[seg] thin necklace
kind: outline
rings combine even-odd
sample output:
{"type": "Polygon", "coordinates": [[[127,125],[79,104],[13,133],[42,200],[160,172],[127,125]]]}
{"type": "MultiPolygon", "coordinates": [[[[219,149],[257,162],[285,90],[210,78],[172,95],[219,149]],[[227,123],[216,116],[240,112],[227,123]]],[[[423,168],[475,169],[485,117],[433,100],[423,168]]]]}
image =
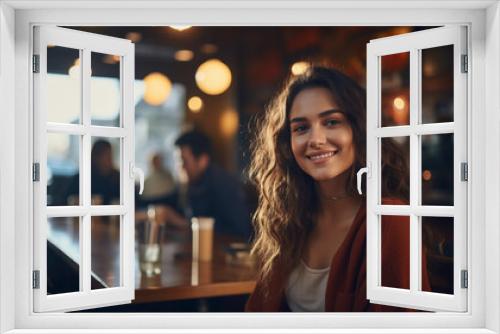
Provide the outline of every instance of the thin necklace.
{"type": "Polygon", "coordinates": [[[326,199],[331,200],[339,200],[344,199],[350,197],[350,195],[346,194],[342,194],[344,195],[332,196],[322,196],[326,199]]]}

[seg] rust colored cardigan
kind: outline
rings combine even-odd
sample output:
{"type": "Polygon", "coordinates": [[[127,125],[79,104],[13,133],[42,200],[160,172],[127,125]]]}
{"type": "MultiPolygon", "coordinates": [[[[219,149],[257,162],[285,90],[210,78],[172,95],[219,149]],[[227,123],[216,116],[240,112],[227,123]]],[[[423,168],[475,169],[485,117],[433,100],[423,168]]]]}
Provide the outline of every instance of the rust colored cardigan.
{"type": "MultiPolygon", "coordinates": [[[[363,203],[358,211],[349,231],[340,247],[332,260],[326,289],[325,302],[325,312],[374,312],[381,311],[392,312],[411,311],[411,310],[375,304],[370,303],[366,298],[366,207],[363,203]]],[[[384,216],[382,224],[382,286],[409,288],[409,247],[410,243],[409,232],[409,220],[403,220],[397,216],[384,216]]],[[[269,293],[265,296],[263,290],[262,283],[258,282],[246,305],[245,310],[253,312],[269,312],[290,311],[284,295],[287,279],[278,268],[271,273],[269,293]]],[[[422,290],[430,291],[425,261],[422,266],[422,290]]],[[[404,204],[400,200],[392,199],[384,199],[383,204],[404,204]]]]}

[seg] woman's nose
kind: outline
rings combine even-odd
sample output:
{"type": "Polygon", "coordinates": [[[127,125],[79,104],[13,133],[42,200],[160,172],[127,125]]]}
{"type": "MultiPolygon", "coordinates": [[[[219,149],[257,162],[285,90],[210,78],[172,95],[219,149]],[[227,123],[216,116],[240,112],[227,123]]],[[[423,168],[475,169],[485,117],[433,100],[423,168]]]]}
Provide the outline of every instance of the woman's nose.
{"type": "Polygon", "coordinates": [[[310,133],[310,137],[309,142],[312,147],[320,146],[326,143],[326,135],[323,129],[319,126],[313,126],[310,133]]]}

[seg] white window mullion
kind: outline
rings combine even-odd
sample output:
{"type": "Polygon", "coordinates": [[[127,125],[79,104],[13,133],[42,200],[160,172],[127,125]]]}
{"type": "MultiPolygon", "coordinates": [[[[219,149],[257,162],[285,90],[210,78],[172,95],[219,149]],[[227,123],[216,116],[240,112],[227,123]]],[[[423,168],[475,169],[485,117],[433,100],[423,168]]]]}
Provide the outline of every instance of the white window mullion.
{"type": "Polygon", "coordinates": [[[133,214],[135,206],[135,189],[134,176],[130,169],[135,155],[135,130],[134,97],[133,90],[135,67],[135,58],[133,50],[123,55],[120,62],[121,66],[120,70],[121,76],[120,87],[122,91],[121,108],[121,125],[125,131],[125,135],[122,140],[121,169],[122,186],[121,189],[121,198],[123,206],[127,209],[128,214],[122,215],[120,221],[120,233],[121,245],[120,254],[121,258],[120,263],[121,272],[120,279],[121,284],[130,292],[129,298],[133,300],[135,290],[134,277],[135,273],[134,266],[134,248],[126,247],[126,245],[134,244],[135,236],[135,218],[133,214]]]}
{"type": "Polygon", "coordinates": [[[120,205],[107,205],[97,206],[91,205],[89,209],[90,214],[93,216],[107,216],[122,215],[126,214],[127,210],[126,206],[120,205]]]}
{"type": "Polygon", "coordinates": [[[376,88],[371,90],[367,90],[367,144],[366,155],[367,167],[370,168],[366,176],[366,185],[367,225],[366,230],[367,236],[373,236],[367,239],[367,298],[371,299],[371,294],[376,288],[381,281],[379,276],[380,258],[380,222],[376,209],[379,203],[378,199],[380,196],[380,167],[378,162],[380,153],[380,139],[375,136],[380,121],[380,105],[379,101],[381,85],[380,86],[381,76],[377,69],[380,65],[380,58],[374,55],[371,48],[367,48],[367,84],[374,84],[376,88]]]}
{"type": "Polygon", "coordinates": [[[94,137],[118,138],[123,138],[126,134],[126,130],[122,128],[113,127],[97,126],[90,126],[89,129],[89,133],[94,137]]]}
{"type": "MultiPolygon", "coordinates": [[[[48,122],[46,127],[47,131],[47,132],[54,133],[60,133],[72,135],[82,135],[85,133],[85,129],[82,125],[78,124],[65,124],[50,122],[48,122]]],[[[81,60],[81,55],[80,58],[81,60]]]]}
{"type": "Polygon", "coordinates": [[[439,217],[453,217],[456,211],[454,207],[442,206],[423,206],[393,205],[378,205],[373,209],[376,214],[381,215],[402,215],[407,216],[413,214],[420,216],[439,217]]]}
{"type": "MultiPolygon", "coordinates": [[[[419,203],[420,189],[420,160],[419,137],[416,133],[416,129],[419,122],[420,108],[421,110],[420,95],[420,59],[418,49],[412,49],[410,52],[410,127],[412,131],[410,134],[410,145],[409,160],[410,176],[410,207],[416,207],[419,203]]],[[[420,246],[418,241],[419,231],[419,217],[413,213],[410,216],[410,226],[409,230],[410,236],[410,252],[409,250],[410,258],[410,291],[419,291],[420,266],[418,265],[420,257],[420,246]]]]}
{"type": "Polygon", "coordinates": [[[82,223],[80,243],[81,256],[82,262],[81,271],[83,286],[82,292],[89,293],[91,289],[91,218],[89,209],[91,204],[91,137],[88,130],[90,126],[90,109],[91,101],[90,86],[91,64],[91,53],[89,49],[83,49],[83,54],[81,60],[82,96],[82,122],[84,131],[82,150],[83,160],[81,172],[82,176],[80,179],[80,188],[83,189],[82,200],[82,204],[85,209],[85,213],[82,219],[82,223]]]}
{"type": "Polygon", "coordinates": [[[48,218],[63,217],[77,217],[85,215],[88,210],[85,207],[81,206],[49,206],[51,207],[47,207],[46,211],[47,215],[48,218]]]}
{"type": "Polygon", "coordinates": [[[442,123],[420,124],[407,125],[403,126],[395,126],[379,128],[375,129],[375,136],[382,138],[389,137],[408,136],[411,134],[425,135],[440,134],[453,133],[455,127],[454,122],[444,122],[442,123]]]}

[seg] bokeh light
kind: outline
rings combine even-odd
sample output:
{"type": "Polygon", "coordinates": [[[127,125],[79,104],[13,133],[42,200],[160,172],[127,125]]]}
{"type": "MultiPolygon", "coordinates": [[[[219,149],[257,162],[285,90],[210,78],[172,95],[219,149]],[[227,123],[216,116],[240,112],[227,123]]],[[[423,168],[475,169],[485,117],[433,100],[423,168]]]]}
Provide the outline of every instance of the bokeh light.
{"type": "Polygon", "coordinates": [[[168,98],[171,92],[172,88],[172,84],[166,75],[158,72],[154,72],[149,74],[144,78],[145,90],[144,97],[144,101],[150,105],[154,106],[158,106],[164,103],[168,98]]]}
{"type": "Polygon", "coordinates": [[[398,110],[404,110],[404,109],[406,105],[405,100],[401,97],[396,97],[393,102],[394,107],[398,110]]]}
{"type": "Polygon", "coordinates": [[[237,131],[239,123],[239,120],[238,113],[232,109],[228,109],[223,112],[220,118],[220,126],[221,132],[224,136],[229,137],[231,137],[235,135],[237,131]]]}
{"type": "Polygon", "coordinates": [[[179,50],[175,52],[174,57],[177,61],[187,62],[193,59],[194,55],[193,51],[185,49],[183,50],[179,50]]]}
{"type": "Polygon", "coordinates": [[[197,113],[201,110],[203,106],[203,102],[201,98],[197,96],[192,96],[188,101],[188,107],[192,112],[197,113]]]}
{"type": "Polygon", "coordinates": [[[217,95],[221,94],[226,91],[229,87],[231,83],[232,77],[231,72],[228,66],[221,61],[217,59],[210,59],[199,66],[196,72],[195,76],[195,80],[197,85],[201,90],[207,94],[212,95],[217,95]]]}

